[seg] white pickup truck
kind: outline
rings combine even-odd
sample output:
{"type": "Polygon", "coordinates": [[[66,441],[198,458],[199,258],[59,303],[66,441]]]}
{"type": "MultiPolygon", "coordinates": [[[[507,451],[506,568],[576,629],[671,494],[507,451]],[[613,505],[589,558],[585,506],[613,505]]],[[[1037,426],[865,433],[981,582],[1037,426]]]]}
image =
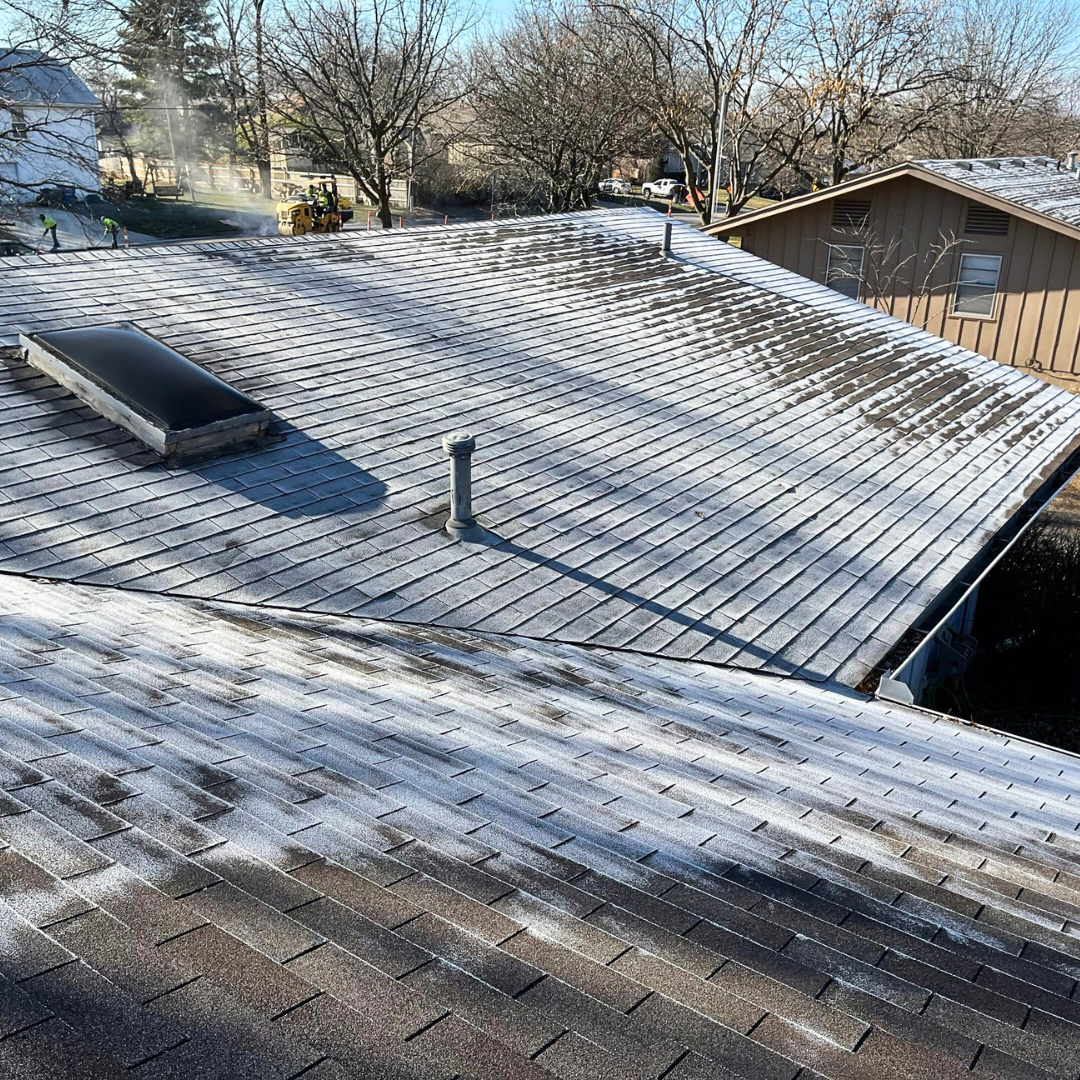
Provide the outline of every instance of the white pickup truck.
{"type": "Polygon", "coordinates": [[[673,199],[677,198],[685,193],[686,187],[681,181],[670,178],[663,178],[656,181],[645,183],[642,187],[642,194],[646,197],[673,199]]]}

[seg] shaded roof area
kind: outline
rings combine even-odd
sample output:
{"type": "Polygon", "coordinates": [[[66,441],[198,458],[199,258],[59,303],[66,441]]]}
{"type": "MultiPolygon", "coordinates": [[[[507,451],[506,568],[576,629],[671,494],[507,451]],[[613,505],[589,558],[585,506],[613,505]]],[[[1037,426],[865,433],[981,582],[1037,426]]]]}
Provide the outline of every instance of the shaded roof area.
{"type": "Polygon", "coordinates": [[[97,97],[67,65],[51,59],[41,52],[29,50],[0,49],[0,103],[35,105],[81,105],[96,106],[100,103],[97,97]]]}
{"type": "Polygon", "coordinates": [[[969,1077],[1074,1078],[1080,1037],[1079,833],[1080,758],[807,683],[694,664],[471,633],[226,606],[1,576],[0,589],[0,1075],[28,1080],[198,1080],[548,1078],[960,1080],[969,1077]]]}
{"type": "Polygon", "coordinates": [[[676,225],[673,260],[657,256],[663,222],[653,212],[617,212],[309,239],[253,239],[132,253],[89,252],[6,263],[0,271],[0,341],[15,343],[17,331],[132,320],[273,411],[277,441],[249,451],[180,468],[165,468],[118,429],[18,361],[0,371],[0,568],[58,579],[607,646],[857,684],[1080,442],[1080,400],[1063,390],[975,355],[694,231],[676,225]],[[475,507],[489,542],[465,546],[446,537],[447,467],[440,436],[463,427],[476,434],[475,507]]]}
{"type": "Polygon", "coordinates": [[[1076,227],[1080,227],[1080,178],[1053,158],[1033,157],[948,160],[932,159],[917,161],[916,165],[956,182],[1008,201],[1076,227]]]}

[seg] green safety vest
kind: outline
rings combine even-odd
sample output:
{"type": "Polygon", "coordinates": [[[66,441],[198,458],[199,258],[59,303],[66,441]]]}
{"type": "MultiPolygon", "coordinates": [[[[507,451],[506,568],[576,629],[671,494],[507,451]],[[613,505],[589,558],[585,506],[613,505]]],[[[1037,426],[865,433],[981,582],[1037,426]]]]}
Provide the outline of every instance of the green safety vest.
{"type": "Polygon", "coordinates": [[[119,230],[121,227],[120,223],[110,218],[103,218],[102,221],[107,230],[119,230]]]}
{"type": "Polygon", "coordinates": [[[50,216],[46,215],[43,219],[43,225],[46,230],[57,227],[57,222],[50,216]]]}

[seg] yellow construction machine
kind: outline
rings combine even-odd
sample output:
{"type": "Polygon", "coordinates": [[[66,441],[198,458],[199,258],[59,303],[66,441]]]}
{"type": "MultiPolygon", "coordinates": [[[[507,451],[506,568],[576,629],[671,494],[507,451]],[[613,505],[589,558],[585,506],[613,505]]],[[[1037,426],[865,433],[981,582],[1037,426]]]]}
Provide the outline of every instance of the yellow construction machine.
{"type": "Polygon", "coordinates": [[[321,183],[318,187],[311,183],[305,193],[298,193],[277,204],[277,230],[280,235],[293,236],[303,235],[310,232],[327,233],[340,231],[345,223],[353,218],[352,201],[338,195],[336,184],[321,183]]]}

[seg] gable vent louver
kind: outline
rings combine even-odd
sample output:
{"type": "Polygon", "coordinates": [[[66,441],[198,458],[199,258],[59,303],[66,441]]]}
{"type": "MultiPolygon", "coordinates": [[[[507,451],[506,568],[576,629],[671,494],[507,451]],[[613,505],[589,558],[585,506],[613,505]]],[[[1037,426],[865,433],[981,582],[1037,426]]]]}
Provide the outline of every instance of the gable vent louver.
{"type": "Polygon", "coordinates": [[[836,200],[833,205],[832,224],[833,228],[861,228],[867,225],[872,203],[868,200],[836,200]]]}
{"type": "Polygon", "coordinates": [[[90,407],[163,456],[201,453],[266,433],[272,413],[170,347],[129,322],[19,335],[24,357],[29,364],[58,382],[90,407]]]}
{"type": "Polygon", "coordinates": [[[999,209],[971,202],[968,206],[964,232],[969,235],[1004,236],[1008,234],[1010,216],[999,209]]]}

